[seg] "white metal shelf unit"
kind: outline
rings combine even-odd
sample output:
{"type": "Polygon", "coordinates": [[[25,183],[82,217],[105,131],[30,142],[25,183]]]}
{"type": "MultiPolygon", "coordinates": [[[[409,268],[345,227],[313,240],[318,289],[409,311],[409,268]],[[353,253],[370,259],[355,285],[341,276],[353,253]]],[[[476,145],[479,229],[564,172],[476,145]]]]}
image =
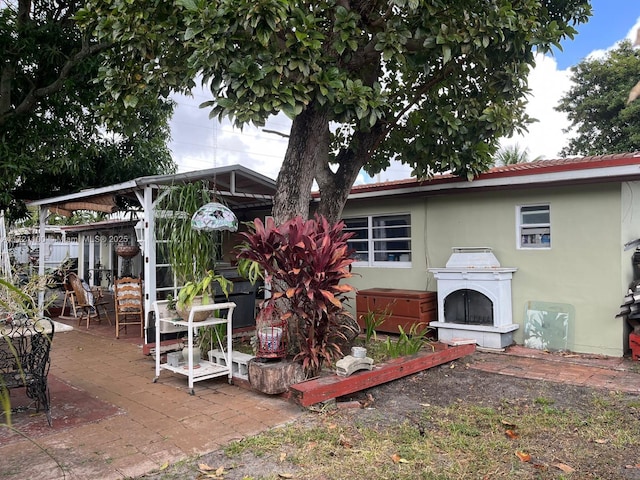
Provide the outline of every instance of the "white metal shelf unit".
{"type": "Polygon", "coordinates": [[[192,306],[188,321],[177,318],[175,313],[167,308],[168,300],[154,301],[154,309],[156,317],[156,345],[160,345],[160,330],[159,326],[163,321],[177,327],[186,327],[188,336],[187,345],[189,352],[187,365],[172,366],[165,362],[161,364],[161,356],[159,352],[156,353],[156,375],[154,379],[154,384],[158,380],[161,370],[165,369],[188,377],[189,394],[194,394],[193,386],[195,382],[227,375],[229,383],[232,383],[232,317],[236,304],[232,302],[218,303],[206,305],[192,306]],[[226,347],[222,347],[222,342],[219,336],[217,340],[224,352],[226,366],[204,360],[200,360],[199,367],[194,366],[192,352],[195,332],[199,327],[226,324],[226,347]],[[206,311],[212,314],[217,311],[226,311],[226,315],[220,318],[211,316],[203,321],[193,322],[194,313],[206,311]]]}

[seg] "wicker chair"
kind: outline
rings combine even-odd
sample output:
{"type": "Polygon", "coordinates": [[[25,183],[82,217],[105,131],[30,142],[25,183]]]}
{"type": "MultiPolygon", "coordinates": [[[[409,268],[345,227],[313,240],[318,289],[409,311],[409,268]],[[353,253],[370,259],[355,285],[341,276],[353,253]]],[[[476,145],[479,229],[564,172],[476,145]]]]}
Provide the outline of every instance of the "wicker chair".
{"type": "Polygon", "coordinates": [[[101,297],[100,292],[94,292],[74,273],[68,274],[68,280],[73,289],[75,297],[77,309],[82,313],[78,318],[78,326],[86,319],[86,325],[88,329],[90,320],[95,318],[98,322],[102,322],[101,309],[110,326],[112,324],[107,311],[108,302],[101,297]]]}

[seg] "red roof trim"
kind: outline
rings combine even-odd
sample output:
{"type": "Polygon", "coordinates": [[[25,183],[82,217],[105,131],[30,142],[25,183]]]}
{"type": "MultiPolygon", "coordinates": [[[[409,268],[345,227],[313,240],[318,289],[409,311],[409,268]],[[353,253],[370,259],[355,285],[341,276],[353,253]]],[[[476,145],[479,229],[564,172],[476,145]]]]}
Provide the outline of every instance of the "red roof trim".
{"type": "MultiPolygon", "coordinates": [[[[547,160],[540,160],[531,162],[492,168],[476,177],[473,181],[486,180],[558,173],[583,171],[592,169],[611,168],[633,165],[640,165],[640,152],[631,153],[615,154],[600,156],[581,157],[547,160]]],[[[429,180],[406,179],[372,184],[366,184],[354,186],[351,191],[352,194],[368,192],[407,188],[424,187],[432,185],[467,183],[467,179],[450,174],[440,174],[429,180]]]]}

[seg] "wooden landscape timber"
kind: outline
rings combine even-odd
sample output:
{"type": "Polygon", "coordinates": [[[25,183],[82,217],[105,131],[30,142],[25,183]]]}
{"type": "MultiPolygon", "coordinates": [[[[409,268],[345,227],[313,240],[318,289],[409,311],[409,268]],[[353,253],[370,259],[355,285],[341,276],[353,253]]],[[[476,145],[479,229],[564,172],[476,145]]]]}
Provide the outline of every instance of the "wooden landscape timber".
{"type": "Polygon", "coordinates": [[[433,343],[433,351],[425,350],[415,355],[396,358],[374,366],[371,371],[359,371],[348,377],[342,377],[335,374],[320,377],[289,386],[292,398],[302,406],[308,406],[363,390],[425,370],[432,367],[447,363],[473,353],[476,348],[475,344],[467,344],[451,346],[440,343],[433,343]]]}

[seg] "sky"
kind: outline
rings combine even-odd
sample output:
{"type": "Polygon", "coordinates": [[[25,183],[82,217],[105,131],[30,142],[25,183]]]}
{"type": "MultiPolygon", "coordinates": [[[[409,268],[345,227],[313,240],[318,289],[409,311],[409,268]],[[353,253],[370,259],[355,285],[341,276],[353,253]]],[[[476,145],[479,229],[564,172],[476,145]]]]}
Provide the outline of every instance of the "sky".
{"type": "MultiPolygon", "coordinates": [[[[565,115],[553,109],[571,85],[570,68],[591,55],[601,55],[625,38],[634,40],[640,24],[640,2],[636,0],[592,0],[593,14],[588,23],[577,27],[578,33],[574,40],[564,40],[562,51],[554,50],[553,55],[538,55],[536,68],[529,75],[530,96],[527,111],[537,122],[529,126],[529,132],[523,136],[501,139],[501,146],[517,145],[521,149],[526,149],[531,159],[540,157],[546,159],[558,158],[560,151],[567,143],[567,134],[562,131],[570,125],[565,115]]],[[[177,105],[171,124],[172,139],[170,147],[180,172],[239,164],[274,179],[277,177],[287,146],[287,139],[277,134],[265,132],[265,129],[288,134],[291,123],[287,117],[281,114],[269,120],[264,128],[246,126],[242,130],[235,128],[226,120],[222,123],[208,118],[208,109],[199,109],[199,104],[211,99],[206,90],[196,89],[192,97],[174,96],[177,105]]],[[[355,184],[410,178],[410,168],[394,162],[391,167],[372,179],[364,174],[359,177],[355,184]]]]}

